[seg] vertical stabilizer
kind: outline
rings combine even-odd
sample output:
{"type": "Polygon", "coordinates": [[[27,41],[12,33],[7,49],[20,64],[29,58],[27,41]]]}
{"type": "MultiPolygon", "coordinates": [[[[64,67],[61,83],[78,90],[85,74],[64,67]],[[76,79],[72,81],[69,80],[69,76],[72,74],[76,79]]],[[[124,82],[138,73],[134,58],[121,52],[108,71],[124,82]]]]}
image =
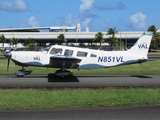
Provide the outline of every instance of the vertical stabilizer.
{"type": "Polygon", "coordinates": [[[143,58],[147,58],[147,56],[150,45],[152,37],[152,33],[144,33],[137,41],[128,51],[130,54],[134,54],[142,56],[143,58]]]}

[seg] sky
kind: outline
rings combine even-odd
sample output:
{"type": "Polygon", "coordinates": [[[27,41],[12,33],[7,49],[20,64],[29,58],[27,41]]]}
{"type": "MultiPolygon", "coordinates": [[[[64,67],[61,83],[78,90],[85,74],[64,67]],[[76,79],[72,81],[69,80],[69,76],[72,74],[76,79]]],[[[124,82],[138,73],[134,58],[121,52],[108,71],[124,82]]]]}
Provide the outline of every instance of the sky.
{"type": "Polygon", "coordinates": [[[106,31],[110,28],[116,28],[117,31],[146,31],[151,25],[155,25],[159,30],[160,26],[160,0],[0,0],[0,29],[7,28],[24,28],[37,27],[60,26],[77,26],[78,22],[81,26],[81,31],[85,31],[88,26],[90,32],[101,32],[106,31]]]}

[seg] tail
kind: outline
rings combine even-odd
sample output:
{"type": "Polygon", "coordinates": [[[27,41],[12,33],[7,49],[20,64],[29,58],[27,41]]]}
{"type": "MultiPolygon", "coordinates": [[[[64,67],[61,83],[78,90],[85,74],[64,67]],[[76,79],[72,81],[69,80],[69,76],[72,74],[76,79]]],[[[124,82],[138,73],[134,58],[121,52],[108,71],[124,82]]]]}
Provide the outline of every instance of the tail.
{"type": "Polygon", "coordinates": [[[137,41],[128,51],[130,54],[133,54],[141,56],[146,59],[147,59],[147,56],[151,41],[152,37],[152,33],[146,33],[142,34],[142,35],[137,41]]]}

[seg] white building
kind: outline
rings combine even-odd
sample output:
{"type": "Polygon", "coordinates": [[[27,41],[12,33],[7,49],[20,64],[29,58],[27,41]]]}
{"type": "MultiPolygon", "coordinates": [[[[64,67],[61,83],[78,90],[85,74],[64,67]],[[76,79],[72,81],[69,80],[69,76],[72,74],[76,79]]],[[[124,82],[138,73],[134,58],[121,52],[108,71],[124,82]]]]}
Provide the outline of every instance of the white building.
{"type": "MultiPolygon", "coordinates": [[[[64,34],[67,41],[67,42],[72,43],[89,43],[93,42],[93,38],[96,36],[94,35],[98,32],[89,32],[89,28],[87,27],[85,32],[81,32],[81,28],[80,24],[77,24],[77,26],[65,26],[47,27],[43,27],[25,28],[14,28],[4,29],[0,29],[0,35],[3,34],[8,42],[14,37],[18,39],[20,41],[18,42],[23,42],[29,38],[33,38],[36,42],[43,43],[56,43],[57,37],[61,34],[63,33],[64,34]]],[[[144,31],[130,31],[124,32],[126,31],[119,31],[115,36],[120,40],[127,44],[128,46],[132,46],[138,38],[142,35],[144,31]]],[[[108,32],[101,32],[105,35],[103,37],[107,42],[108,35],[105,34],[108,32]]]]}

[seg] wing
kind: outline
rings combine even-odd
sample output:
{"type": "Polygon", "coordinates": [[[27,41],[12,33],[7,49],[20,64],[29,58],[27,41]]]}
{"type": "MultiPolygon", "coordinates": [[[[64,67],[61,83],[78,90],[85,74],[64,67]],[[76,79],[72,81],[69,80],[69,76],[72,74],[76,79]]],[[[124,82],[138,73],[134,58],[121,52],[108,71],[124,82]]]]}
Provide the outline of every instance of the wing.
{"type": "Polygon", "coordinates": [[[64,56],[60,55],[58,56],[51,56],[50,59],[50,66],[57,68],[61,68],[62,66],[68,68],[78,68],[79,64],[81,61],[82,60],[71,56],[64,56]]]}

